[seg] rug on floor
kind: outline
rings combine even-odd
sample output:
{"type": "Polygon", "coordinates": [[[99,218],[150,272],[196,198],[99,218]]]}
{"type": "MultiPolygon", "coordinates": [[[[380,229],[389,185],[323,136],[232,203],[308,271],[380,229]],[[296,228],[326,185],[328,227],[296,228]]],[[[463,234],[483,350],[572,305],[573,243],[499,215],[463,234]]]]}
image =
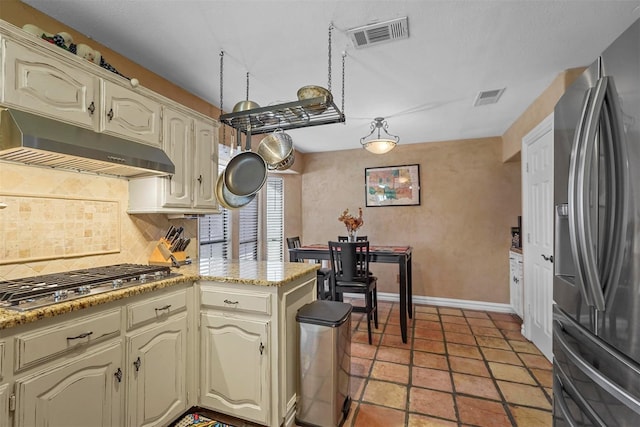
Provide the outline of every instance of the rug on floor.
{"type": "Polygon", "coordinates": [[[213,420],[198,413],[192,413],[184,416],[184,417],[174,424],[174,427],[232,427],[234,426],[217,421],[213,420]]]}

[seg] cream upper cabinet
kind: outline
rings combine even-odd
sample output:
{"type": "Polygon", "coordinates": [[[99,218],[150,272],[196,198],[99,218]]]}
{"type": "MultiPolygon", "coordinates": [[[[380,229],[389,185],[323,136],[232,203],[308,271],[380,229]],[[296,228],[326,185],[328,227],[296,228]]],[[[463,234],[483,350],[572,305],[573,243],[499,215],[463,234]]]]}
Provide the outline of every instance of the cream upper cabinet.
{"type": "Polygon", "coordinates": [[[175,173],[170,177],[151,177],[132,180],[129,185],[130,195],[128,213],[218,213],[218,206],[214,188],[217,170],[218,123],[213,119],[180,109],[164,106],[162,116],[162,132],[163,148],[175,166],[175,173]]]}
{"type": "Polygon", "coordinates": [[[162,145],[160,137],[161,127],[161,103],[131,89],[103,80],[102,85],[103,100],[100,127],[102,132],[136,140],[146,144],[161,147],[162,145]]]}
{"type": "Polygon", "coordinates": [[[97,129],[99,116],[97,112],[99,105],[99,78],[71,64],[66,63],[45,52],[37,51],[4,38],[3,42],[4,52],[4,62],[3,66],[4,74],[2,97],[3,104],[74,124],[91,129],[97,129]]]}

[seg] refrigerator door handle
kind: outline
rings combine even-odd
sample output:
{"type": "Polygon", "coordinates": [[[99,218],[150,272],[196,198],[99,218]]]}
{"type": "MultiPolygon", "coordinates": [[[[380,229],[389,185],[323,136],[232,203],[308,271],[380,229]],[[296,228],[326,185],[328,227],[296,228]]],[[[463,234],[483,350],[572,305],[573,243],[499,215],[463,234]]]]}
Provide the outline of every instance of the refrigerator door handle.
{"type": "Polygon", "coordinates": [[[554,358],[553,388],[554,386],[554,398],[558,404],[558,408],[561,410],[563,418],[570,426],[578,426],[570,412],[564,397],[562,390],[566,392],[584,415],[592,422],[594,426],[607,427],[607,425],[593,408],[584,398],[576,388],[572,381],[568,377],[560,365],[554,358]]]}
{"type": "Polygon", "coordinates": [[[595,241],[591,227],[592,217],[590,210],[590,205],[592,197],[590,183],[592,179],[592,166],[597,134],[603,111],[605,97],[610,77],[601,77],[596,84],[592,101],[587,112],[584,131],[584,142],[579,153],[578,167],[576,178],[576,219],[579,236],[578,245],[584,261],[582,265],[586,279],[586,283],[592,298],[592,304],[599,311],[605,311],[605,302],[598,267],[595,241]]]}
{"type": "Polygon", "coordinates": [[[576,367],[602,388],[635,413],[640,415],[640,401],[617,384],[605,377],[592,366],[573,349],[564,337],[565,333],[562,329],[559,322],[555,321],[553,324],[553,331],[554,337],[559,345],[561,351],[565,353],[572,363],[576,367]]]}
{"type": "Polygon", "coordinates": [[[593,88],[589,88],[586,92],[579,121],[576,130],[570,156],[570,164],[568,178],[568,196],[567,211],[569,230],[569,237],[571,252],[575,265],[575,269],[577,277],[577,283],[584,299],[589,306],[594,306],[593,298],[588,288],[585,275],[584,260],[580,250],[582,237],[580,233],[577,208],[578,206],[578,177],[579,171],[583,169],[581,162],[584,142],[583,136],[587,114],[591,107],[593,99],[593,88]]]}

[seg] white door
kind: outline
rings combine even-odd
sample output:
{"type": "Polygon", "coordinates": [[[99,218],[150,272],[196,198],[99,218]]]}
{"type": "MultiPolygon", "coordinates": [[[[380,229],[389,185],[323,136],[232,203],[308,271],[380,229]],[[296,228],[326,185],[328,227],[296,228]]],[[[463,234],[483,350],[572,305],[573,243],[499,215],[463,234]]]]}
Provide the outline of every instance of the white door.
{"type": "Polygon", "coordinates": [[[553,115],[550,115],[527,135],[523,139],[522,160],[523,174],[523,238],[525,303],[524,334],[537,346],[548,359],[552,360],[552,331],[551,326],[553,290],[553,165],[553,115]]]}

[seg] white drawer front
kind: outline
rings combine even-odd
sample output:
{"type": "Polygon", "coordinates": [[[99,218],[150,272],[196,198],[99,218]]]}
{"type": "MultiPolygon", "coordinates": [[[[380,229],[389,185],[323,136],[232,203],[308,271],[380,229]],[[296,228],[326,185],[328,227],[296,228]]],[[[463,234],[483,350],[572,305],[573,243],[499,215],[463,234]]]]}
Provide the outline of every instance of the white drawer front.
{"type": "Polygon", "coordinates": [[[166,319],[172,314],[186,309],[187,304],[186,289],[181,291],[131,304],[127,306],[127,329],[133,328],[150,321],[154,321],[166,319]]]}
{"type": "Polygon", "coordinates": [[[271,313],[271,294],[232,292],[203,288],[201,292],[201,304],[204,305],[232,311],[239,311],[260,313],[270,315],[271,313]]]}
{"type": "Polygon", "coordinates": [[[16,336],[16,356],[15,369],[19,370],[51,358],[67,351],[90,345],[116,335],[120,333],[120,309],[116,309],[95,315],[68,321],[53,326],[16,336]]]}

